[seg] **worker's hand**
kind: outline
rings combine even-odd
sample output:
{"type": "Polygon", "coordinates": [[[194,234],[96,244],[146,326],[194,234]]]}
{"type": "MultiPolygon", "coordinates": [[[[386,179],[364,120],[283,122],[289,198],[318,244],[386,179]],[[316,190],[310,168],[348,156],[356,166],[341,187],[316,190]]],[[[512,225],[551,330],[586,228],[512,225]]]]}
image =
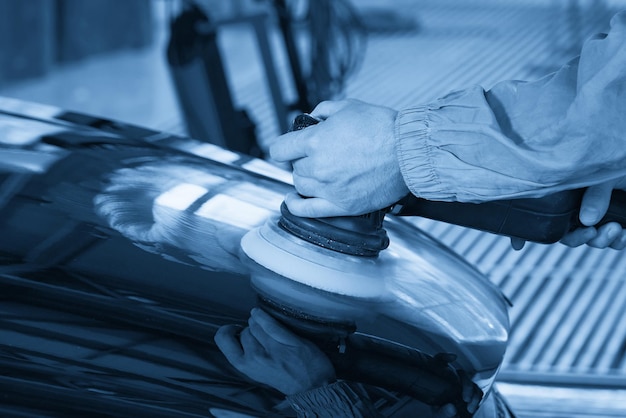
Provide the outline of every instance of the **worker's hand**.
{"type": "MultiPolygon", "coordinates": [[[[478,411],[480,402],[482,398],[483,394],[481,390],[477,388],[465,373],[461,373],[461,377],[463,382],[462,398],[467,404],[467,411],[474,415],[478,411]]],[[[433,418],[455,418],[460,416],[456,406],[452,404],[446,404],[439,408],[434,408],[433,413],[433,418]]]]}
{"type": "MultiPolygon", "coordinates": [[[[609,206],[612,193],[614,189],[626,189],[626,178],[622,178],[597,185],[591,186],[584,193],[579,216],[580,221],[585,227],[579,228],[567,234],[560,242],[571,247],[576,247],[585,244],[597,248],[612,248],[618,250],[626,249],[626,231],[619,223],[611,222],[596,228],[594,225],[598,223],[605,215],[609,206]]],[[[522,249],[526,241],[512,238],[511,243],[512,247],[516,250],[522,249]]]]}
{"type": "Polygon", "coordinates": [[[260,309],[256,308],[251,311],[247,327],[243,328],[235,325],[225,325],[218,330],[215,336],[215,342],[230,363],[238,370],[253,380],[271,386],[286,395],[291,395],[328,384],[335,380],[335,371],[330,361],[322,351],[311,342],[301,338],[286,329],[268,314],[260,309]]]}
{"type": "Polygon", "coordinates": [[[321,102],[310,115],[325,121],[302,130],[288,133],[279,138],[270,149],[271,158],[279,162],[292,162],[294,183],[297,192],[286,197],[286,205],[294,215],[306,217],[346,216],[363,214],[390,206],[410,192],[404,182],[396,156],[395,145],[395,110],[354,100],[321,102]],[[304,199],[297,194],[311,198],[304,199]]]}
{"type": "Polygon", "coordinates": [[[585,244],[597,248],[611,248],[619,250],[626,248],[626,232],[619,223],[613,222],[608,223],[597,228],[593,226],[603,218],[607,211],[610,201],[613,189],[624,189],[626,186],[626,179],[620,179],[589,187],[585,192],[583,196],[579,218],[582,224],[587,227],[577,229],[566,235],[560,242],[571,247],[575,247],[585,244]]]}

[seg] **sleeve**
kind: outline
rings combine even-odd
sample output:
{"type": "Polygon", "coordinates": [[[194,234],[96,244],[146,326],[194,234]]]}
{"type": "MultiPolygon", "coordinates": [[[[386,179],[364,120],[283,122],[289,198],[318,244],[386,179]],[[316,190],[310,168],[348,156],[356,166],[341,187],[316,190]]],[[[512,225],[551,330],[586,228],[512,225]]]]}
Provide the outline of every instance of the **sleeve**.
{"type": "Polygon", "coordinates": [[[478,86],[452,93],[430,104],[400,111],[396,119],[397,156],[405,182],[414,195],[431,200],[476,202],[523,197],[537,197],[554,192],[596,184],[626,175],[626,10],[612,17],[610,32],[590,38],[583,46],[580,56],[566,64],[556,72],[534,82],[504,81],[487,91],[478,86]]]}
{"type": "Polygon", "coordinates": [[[332,418],[336,417],[357,418],[373,418],[382,417],[378,411],[376,411],[367,394],[360,385],[340,381],[332,384],[286,397],[289,403],[296,412],[299,418],[332,418]]]}

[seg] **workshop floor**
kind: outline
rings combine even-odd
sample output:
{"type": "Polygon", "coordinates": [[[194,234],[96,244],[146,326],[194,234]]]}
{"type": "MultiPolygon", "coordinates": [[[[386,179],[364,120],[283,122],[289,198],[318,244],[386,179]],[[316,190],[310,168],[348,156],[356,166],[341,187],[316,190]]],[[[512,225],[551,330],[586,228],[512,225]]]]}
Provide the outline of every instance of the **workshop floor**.
{"type": "MultiPolygon", "coordinates": [[[[521,417],[613,417],[626,416],[626,261],[620,252],[585,248],[569,249],[563,246],[528,245],[520,252],[511,251],[507,239],[417,218],[415,222],[468,259],[498,284],[513,302],[511,342],[501,376],[501,388],[521,417]]],[[[413,17],[418,29],[414,31],[376,33],[370,37],[361,70],[347,87],[346,96],[398,108],[429,100],[454,89],[474,84],[488,87],[503,79],[538,79],[573,56],[587,34],[607,29],[609,18],[624,1],[508,1],[398,0],[393,3],[403,18],[413,17]]],[[[72,66],[63,67],[46,77],[0,88],[0,95],[34,101],[174,132],[185,132],[165,60],[164,47],[167,38],[165,14],[161,10],[156,17],[157,40],[152,48],[99,56],[72,66]]],[[[224,29],[220,39],[237,103],[252,111],[262,144],[267,145],[280,133],[271,117],[271,107],[250,31],[243,26],[224,29]]],[[[362,10],[374,11],[373,7],[390,7],[382,0],[356,2],[362,10]]]]}

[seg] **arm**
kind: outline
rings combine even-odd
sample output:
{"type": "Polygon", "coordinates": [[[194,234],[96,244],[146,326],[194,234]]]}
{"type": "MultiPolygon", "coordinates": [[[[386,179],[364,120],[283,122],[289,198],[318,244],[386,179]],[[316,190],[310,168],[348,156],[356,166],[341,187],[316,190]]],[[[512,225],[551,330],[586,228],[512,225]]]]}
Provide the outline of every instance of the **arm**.
{"type": "Polygon", "coordinates": [[[286,395],[287,400],[300,417],[305,418],[345,417],[366,418],[379,416],[366,393],[359,386],[342,382],[336,382],[334,368],[324,353],[311,342],[297,336],[286,329],[261,309],[253,309],[246,328],[229,325],[221,327],[215,335],[215,342],[230,363],[238,370],[253,380],[270,386],[286,395]]]}
{"type": "Polygon", "coordinates": [[[413,194],[429,199],[473,202],[521,197],[537,197],[562,190],[606,182],[626,175],[626,119],[623,115],[626,102],[626,14],[621,12],[612,19],[612,28],[608,36],[598,36],[586,42],[579,57],[564,66],[556,73],[534,82],[504,81],[487,91],[477,87],[453,93],[429,105],[401,111],[396,120],[397,154],[404,180],[413,194]]]}
{"type": "Polygon", "coordinates": [[[622,249],[626,247],[626,232],[617,223],[610,223],[598,228],[593,227],[605,214],[612,188],[626,188],[626,119],[623,115],[626,103],[626,14],[622,12],[612,19],[610,34],[593,37],[586,42],[579,57],[562,67],[558,72],[532,83],[509,81],[499,83],[487,92],[477,88],[454,93],[430,106],[422,113],[411,110],[400,112],[396,131],[407,140],[399,142],[398,153],[405,180],[414,194],[419,189],[424,197],[436,200],[478,201],[522,197],[537,197],[565,189],[591,186],[584,196],[580,219],[587,227],[576,230],[562,240],[565,245],[576,246],[586,243],[592,247],[622,249]],[[424,181],[412,164],[431,165],[430,177],[424,181]],[[428,139],[418,138],[426,132],[428,139]]]}
{"type": "MultiPolygon", "coordinates": [[[[626,176],[626,120],[624,113],[626,96],[626,11],[613,16],[611,32],[606,36],[598,36],[586,41],[579,57],[566,64],[557,72],[535,82],[503,81],[487,92],[478,86],[452,93],[430,104],[399,111],[355,101],[322,102],[311,114],[326,121],[301,131],[285,134],[270,149],[272,159],[293,162],[295,187],[301,194],[325,200],[334,206],[310,211],[316,216],[353,215],[381,208],[392,203],[406,189],[420,197],[433,200],[474,202],[521,197],[537,197],[568,188],[585,187],[626,176]]],[[[294,214],[304,216],[305,208],[322,205],[310,198],[306,204],[299,204],[294,214]]]]}
{"type": "Polygon", "coordinates": [[[608,224],[597,230],[592,227],[603,215],[608,187],[626,188],[626,141],[622,135],[626,130],[626,119],[623,115],[626,99],[626,11],[613,17],[609,36],[598,36],[586,42],[580,57],[563,66],[559,71],[535,82],[504,81],[486,91],[478,86],[453,93],[430,104],[400,111],[355,101],[323,102],[311,113],[325,122],[305,130],[286,134],[271,147],[270,152],[275,161],[292,161],[295,187],[300,194],[315,197],[305,200],[294,194],[287,196],[286,203],[295,215],[309,217],[359,215],[391,205],[409,191],[418,196],[432,200],[476,202],[523,197],[537,197],[567,189],[598,185],[586,195],[583,208],[593,208],[598,214],[589,217],[581,212],[581,221],[591,227],[578,230],[563,241],[572,247],[584,243],[599,247],[613,246],[618,249],[626,247],[626,233],[616,224],[608,224]]]}
{"type": "MultiPolygon", "coordinates": [[[[374,418],[381,416],[372,403],[367,393],[361,385],[357,383],[336,380],[334,368],[324,353],[313,343],[297,336],[285,328],[265,312],[260,309],[254,308],[246,328],[230,325],[222,326],[215,335],[215,342],[230,363],[239,371],[254,381],[268,385],[288,396],[287,400],[300,418],[331,418],[335,417],[374,418]]],[[[458,414],[454,405],[445,405],[439,408],[428,408],[427,416],[434,418],[455,418],[458,414]]],[[[470,383],[464,387],[463,398],[468,404],[468,411],[476,412],[480,398],[470,383]]]]}

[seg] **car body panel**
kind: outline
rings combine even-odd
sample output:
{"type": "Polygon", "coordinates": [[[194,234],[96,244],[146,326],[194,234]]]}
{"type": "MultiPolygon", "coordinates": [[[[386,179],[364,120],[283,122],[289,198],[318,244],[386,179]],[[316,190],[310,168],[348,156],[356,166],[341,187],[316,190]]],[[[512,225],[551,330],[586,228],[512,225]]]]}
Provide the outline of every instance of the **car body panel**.
{"type": "MultiPolygon", "coordinates": [[[[169,333],[211,347],[213,333],[220,324],[245,323],[250,309],[256,305],[256,292],[250,284],[248,267],[241,260],[239,241],[249,231],[276,217],[283,195],[292,190],[289,173],[261,161],[198,141],[99,118],[8,99],[0,99],[1,118],[0,163],[0,253],[2,257],[2,285],[5,289],[7,308],[14,302],[24,310],[30,299],[19,296],[18,287],[37,296],[30,302],[40,310],[62,310],[63,314],[114,322],[117,335],[120,321],[146,332],[169,333]],[[91,311],[106,306],[101,316],[91,311]]],[[[357,332],[434,355],[444,352],[456,354],[455,366],[468,371],[485,391],[491,385],[504,355],[509,331],[507,302],[499,290],[478,271],[439,242],[401,219],[386,217],[385,226],[393,243],[385,256],[394,257],[404,273],[386,276],[386,297],[374,302],[377,314],[373,320],[361,321],[357,332]]],[[[241,389],[252,384],[235,374],[213,345],[209,363],[217,367],[209,393],[217,393],[214,407],[232,407],[232,399],[220,392],[224,385],[241,389]]],[[[240,402],[238,408],[248,402],[254,410],[281,414],[277,394],[262,387],[252,401],[240,402]]],[[[10,347],[28,350],[28,344],[19,345],[5,339],[10,347]]],[[[348,298],[346,303],[358,306],[361,301],[348,298]]],[[[233,398],[245,397],[242,391],[233,398]]]]}

